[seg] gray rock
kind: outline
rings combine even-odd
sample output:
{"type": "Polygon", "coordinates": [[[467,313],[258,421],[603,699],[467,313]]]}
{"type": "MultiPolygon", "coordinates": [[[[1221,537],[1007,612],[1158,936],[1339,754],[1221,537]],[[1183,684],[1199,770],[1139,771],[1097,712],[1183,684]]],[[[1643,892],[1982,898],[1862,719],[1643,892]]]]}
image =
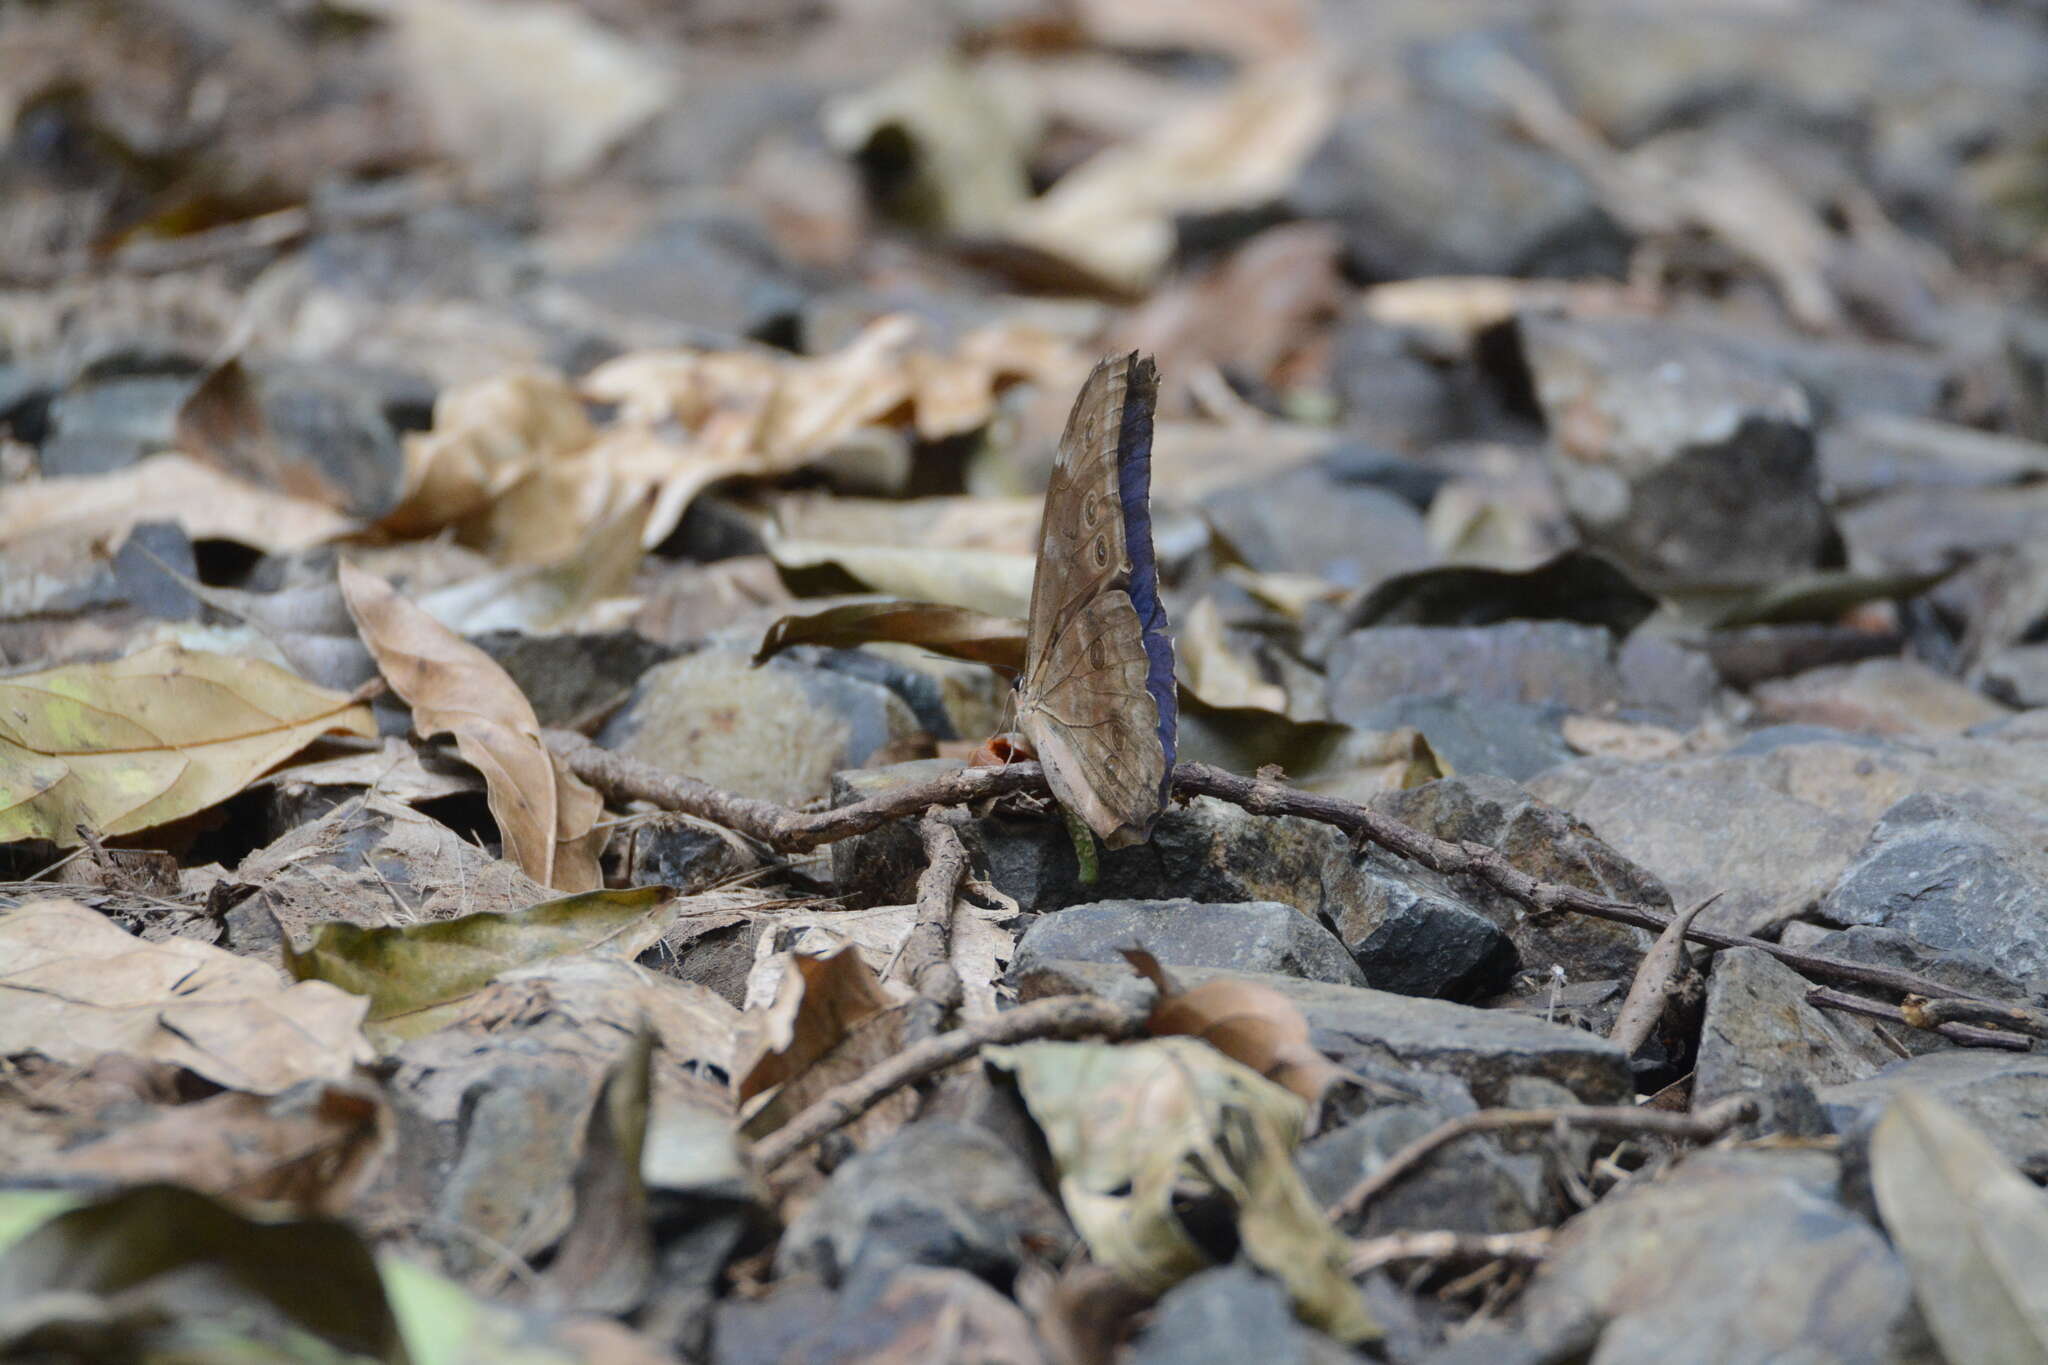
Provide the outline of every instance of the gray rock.
{"type": "Polygon", "coordinates": [[[1620,683],[1619,705],[1622,710],[1640,712],[1688,726],[1697,722],[1714,702],[1720,691],[1720,677],[1713,662],[1704,652],[1659,635],[1641,631],[1631,634],[1615,654],[1620,683]]]}
{"type": "Polygon", "coordinates": [[[1156,1304],[1150,1324],[1122,1358],[1126,1365],[1237,1365],[1254,1360],[1274,1365],[1331,1365],[1354,1358],[1343,1346],[1296,1321],[1286,1287],[1242,1261],[1198,1273],[1169,1290],[1156,1304]]]}
{"type": "Polygon", "coordinates": [[[628,697],[643,673],[680,652],[629,630],[592,634],[534,634],[512,630],[499,630],[468,637],[505,669],[532,703],[542,726],[571,727],[603,715],[628,697]]]}
{"type": "Polygon", "coordinates": [[[1953,1106],[2008,1159],[2037,1181],[2048,1175],[2048,1055],[2015,1053],[1985,1049],[1949,1049],[1891,1063],[1874,1077],[1821,1088],[1817,1096],[1835,1129],[1846,1134],[1866,1134],[1901,1088],[1912,1087],[1953,1106]]]}
{"type": "Polygon", "coordinates": [[[1348,703],[1342,719],[1363,729],[1381,731],[1411,726],[1422,731],[1430,745],[1461,774],[1495,774],[1521,783],[1550,768],[1580,756],[1563,739],[1560,727],[1568,709],[1554,704],[1524,704],[1493,699],[1483,701],[1461,694],[1401,697],[1355,707],[1348,703]]]}
{"type": "Polygon", "coordinates": [[[1808,399],[1799,388],[1737,350],[1645,320],[1573,320],[1528,316],[1521,323],[1522,344],[1551,433],[1551,466],[1573,519],[1590,547],[1606,551],[1650,589],[1676,584],[1761,582],[1821,564],[1834,538],[1820,494],[1808,399]]]}
{"type": "Polygon", "coordinates": [[[186,364],[166,362],[166,368],[158,372],[109,373],[84,377],[51,400],[48,411],[48,432],[38,452],[38,467],[44,477],[86,476],[119,470],[141,458],[174,447],[177,412],[185,399],[197,386],[200,376],[186,364]]]}
{"type": "Polygon", "coordinates": [[[1406,449],[1424,449],[1470,430],[1470,405],[1444,368],[1415,354],[1403,332],[1355,312],[1340,324],[1331,342],[1331,378],[1344,412],[1345,429],[1366,439],[1406,449]]]}
{"type": "Polygon", "coordinates": [[[732,836],[706,828],[704,824],[664,812],[634,823],[619,842],[623,844],[622,858],[625,883],[635,886],[662,885],[686,896],[707,890],[759,865],[758,860],[732,836]]]}
{"type": "Polygon", "coordinates": [[[1362,984],[1401,994],[1469,1000],[1506,988],[1519,960],[1514,944],[1498,924],[1456,898],[1437,874],[1397,865],[1391,858],[1374,850],[1357,864],[1356,895],[1339,909],[1333,927],[1364,976],[1362,984]]]}
{"type": "Polygon", "coordinates": [[[1751,693],[1759,717],[1782,723],[1806,723],[1881,734],[1953,734],[2009,715],[2008,709],[1972,688],[1914,659],[1887,657],[1813,669],[1793,677],[1760,684],[1751,693]]]}
{"type": "Polygon", "coordinates": [[[700,344],[718,338],[794,339],[806,292],[758,225],[738,215],[705,215],[660,224],[604,259],[557,274],[541,303],[564,319],[648,345],[700,344]]]}
{"type": "Polygon", "coordinates": [[[1854,1016],[1812,1007],[1803,999],[1810,983],[1759,949],[1729,949],[1717,955],[1709,979],[1705,1015],[1695,1067],[1693,1101],[1696,1106],[1745,1090],[1765,1089],[1790,1079],[1817,1086],[1862,1079],[1876,1074],[1897,1057],[1867,1024],[1854,1016]]]}
{"type": "MultiPolygon", "coordinates": [[[[1498,850],[1516,868],[1538,879],[1571,884],[1604,896],[1647,906],[1668,906],[1671,898],[1654,876],[1601,840],[1587,825],[1502,777],[1459,776],[1372,798],[1373,808],[1442,839],[1479,843],[1498,850]]],[[[1643,930],[1578,915],[1527,916],[1520,906],[1475,877],[1459,875],[1447,883],[1458,899],[1489,917],[1516,945],[1521,971],[1546,972],[1560,966],[1571,980],[1630,977],[1651,939],[1643,930]]]]}
{"type": "Polygon", "coordinates": [[[2007,705],[2024,708],[2048,707],[2048,644],[2012,645],[1992,652],[1977,668],[1978,683],[1988,696],[2007,705]]]}
{"type": "Polygon", "coordinates": [[[1298,909],[1275,902],[1205,904],[1183,900],[1118,900],[1075,906],[1042,916],[1019,938],[1011,970],[1014,978],[1027,974],[1042,962],[1062,959],[1122,964],[1124,948],[1143,947],[1167,967],[1200,966],[1278,974],[1309,980],[1364,986],[1368,980],[1335,936],[1298,909]]]}
{"type": "MultiPolygon", "coordinates": [[[[1220,979],[1252,981],[1283,993],[1301,1009],[1311,1026],[1313,1044],[1342,1063],[1350,1056],[1377,1067],[1388,1063],[1458,1077],[1482,1106],[1500,1103],[1514,1077],[1536,1076],[1553,1081],[1588,1103],[1617,1103],[1632,1093],[1627,1060],[1618,1047],[1603,1038],[1515,1014],[1378,991],[1270,975],[1188,967],[1174,973],[1185,988],[1220,979]]],[[[1044,961],[1016,984],[1025,1000],[1071,991],[1088,991],[1129,1002],[1150,1000],[1153,988],[1126,967],[1094,963],[1044,961]]]]}
{"type": "MultiPolygon", "coordinates": [[[[1844,960],[1912,972],[1966,993],[1994,997],[2024,997],[2030,994],[2027,987],[2008,978],[1976,958],[1934,951],[1903,932],[1874,926],[1858,926],[1831,931],[1815,925],[1796,922],[1786,926],[1782,942],[1808,951],[1844,960]]],[[[1938,1045],[1931,1035],[1903,1029],[1900,1040],[1915,1051],[1938,1045]]],[[[2031,992],[2036,1003],[2048,1003],[2048,995],[2036,990],[2031,992]]]]}
{"type": "Polygon", "coordinates": [[[1751,934],[1798,916],[1822,897],[1864,841],[1872,816],[1823,801],[1819,781],[1795,782],[1801,760],[1826,750],[1846,767],[1868,752],[1845,745],[1800,744],[1767,750],[1639,763],[1594,757],[1556,768],[1530,781],[1530,792],[1582,819],[1620,854],[1642,865],[1663,882],[1676,902],[1690,904],[1719,892],[1721,898],[1701,915],[1702,925],[1751,934]]]}
{"type": "Polygon", "coordinates": [[[2048,811],[1991,796],[1922,793],[1909,796],[1884,813],[1864,846],[1821,903],[1817,916],[1833,926],[1874,926],[1901,934],[1933,958],[1952,958],[2038,991],[2048,975],[2048,922],[2039,911],[2048,897],[2048,811]]]}
{"type": "Polygon", "coordinates": [[[624,709],[600,732],[599,743],[671,772],[692,776],[728,792],[796,804],[828,795],[833,772],[858,766],[878,750],[920,730],[914,714],[901,698],[880,684],[778,657],[756,669],[742,652],[708,648],[647,670],[624,709]]]}
{"type": "Polygon", "coordinates": [[[845,1162],[791,1225],[776,1252],[777,1276],[811,1274],[835,1286],[856,1275],[908,1264],[961,1269],[1006,1285],[1028,1257],[1061,1257],[1074,1245],[1074,1233],[1061,1209],[1019,1157],[989,1134],[950,1122],[927,1120],[907,1125],[878,1146],[845,1162]]]}
{"type": "Polygon", "coordinates": [[[1205,514],[1255,569],[1317,575],[1341,586],[1365,585],[1430,563],[1436,558],[1418,509],[1395,493],[1367,485],[1336,480],[1320,461],[1311,461],[1284,472],[1216,490],[1201,499],[1205,514]]]}
{"type": "Polygon", "coordinates": [[[946,1268],[902,1266],[857,1278],[835,1293],[809,1277],[780,1278],[761,1299],[726,1296],[715,1305],[709,1362],[713,1365],[857,1365],[863,1362],[934,1359],[1034,1365],[1040,1360],[1029,1319],[1011,1299],[969,1273],[946,1268]],[[935,1343],[943,1343],[943,1352],[934,1357],[935,1343]]]}
{"type": "Polygon", "coordinates": [[[1301,217],[1336,220],[1344,235],[1347,254],[1355,271],[1375,279],[1441,274],[1621,274],[1626,239],[1603,210],[1590,184],[1564,160],[1506,135],[1499,124],[1442,101],[1420,103],[1387,103],[1358,108],[1342,116],[1327,142],[1298,177],[1288,203],[1301,217]]]}
{"type": "Polygon", "coordinates": [[[1986,489],[1909,489],[1842,508],[1838,518],[1852,563],[1870,568],[1919,573],[1951,567],[1957,558],[1978,556],[2048,539],[2048,484],[2036,483],[2018,487],[1986,489]]]}
{"type": "Polygon", "coordinates": [[[1934,1365],[1912,1304],[1909,1274],[1881,1233],[1838,1203],[1839,1164],[1823,1151],[1705,1151],[1688,1156],[1675,1171],[1611,1196],[1566,1224],[1518,1307],[1513,1326],[1540,1349],[1531,1357],[1488,1355],[1484,1338],[1434,1360],[1585,1358],[1607,1365],[1726,1365],[1730,1362],[1794,1360],[1934,1365]]]}

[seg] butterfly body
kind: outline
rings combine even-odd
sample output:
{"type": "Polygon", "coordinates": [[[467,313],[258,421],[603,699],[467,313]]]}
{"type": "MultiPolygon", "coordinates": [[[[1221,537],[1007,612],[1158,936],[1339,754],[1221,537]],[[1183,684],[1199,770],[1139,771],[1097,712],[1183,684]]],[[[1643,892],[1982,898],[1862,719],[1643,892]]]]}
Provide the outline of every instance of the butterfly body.
{"type": "Polygon", "coordinates": [[[1054,796],[1112,849],[1144,841],[1164,803],[1174,759],[1176,723],[1172,644],[1159,594],[1150,528],[1149,472],[1156,369],[1134,353],[1101,362],[1085,382],[1070,415],[1048,489],[1030,611],[1024,671],[1018,685],[1018,723],[1040,759],[1054,796]]]}

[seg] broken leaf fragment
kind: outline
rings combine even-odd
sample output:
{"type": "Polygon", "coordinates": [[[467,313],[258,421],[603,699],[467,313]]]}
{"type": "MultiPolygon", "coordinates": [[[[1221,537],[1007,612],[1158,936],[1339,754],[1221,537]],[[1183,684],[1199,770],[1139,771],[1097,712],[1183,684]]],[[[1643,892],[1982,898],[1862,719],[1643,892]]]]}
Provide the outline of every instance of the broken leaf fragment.
{"type": "Polygon", "coordinates": [[[312,944],[303,951],[287,945],[286,964],[300,981],[322,981],[369,999],[367,1020],[383,1036],[400,1039],[421,1036],[446,1022],[441,1008],[465,1000],[505,972],[577,953],[631,959],[658,940],[676,913],[677,902],[666,887],[648,887],[631,890],[591,892],[550,901],[512,913],[481,912],[452,920],[368,929],[341,921],[323,924],[312,944]]]}
{"type": "Polygon", "coordinates": [[[1220,1197],[1234,1209],[1244,1255],[1287,1286],[1301,1318],[1344,1342],[1364,1342],[1380,1332],[1345,1271],[1346,1241],[1325,1221],[1291,1161],[1303,1127],[1304,1107],[1299,1099],[1203,1042],[1178,1036],[1131,1044],[1043,1042],[983,1049],[984,1060],[1013,1074],[1059,1165],[1062,1201],[1095,1258],[1141,1289],[1162,1290],[1208,1266],[1210,1259],[1173,1212],[1177,1197],[1220,1197]]]}
{"type": "Polygon", "coordinates": [[[1024,623],[1014,617],[993,615],[945,603],[890,600],[850,603],[807,614],[795,613],[778,618],[765,634],[753,660],[757,664],[794,645],[807,644],[843,648],[869,643],[899,643],[919,647],[948,657],[983,663],[1011,673],[1021,671],[1024,652],[1024,623]]]}
{"type": "Polygon", "coordinates": [[[369,708],[343,693],[318,687],[271,663],[161,645],[112,662],[75,664],[0,680],[0,842],[42,837],[70,847],[80,842],[79,826],[107,835],[131,833],[181,818],[225,800],[324,733],[376,734],[369,708]]]}

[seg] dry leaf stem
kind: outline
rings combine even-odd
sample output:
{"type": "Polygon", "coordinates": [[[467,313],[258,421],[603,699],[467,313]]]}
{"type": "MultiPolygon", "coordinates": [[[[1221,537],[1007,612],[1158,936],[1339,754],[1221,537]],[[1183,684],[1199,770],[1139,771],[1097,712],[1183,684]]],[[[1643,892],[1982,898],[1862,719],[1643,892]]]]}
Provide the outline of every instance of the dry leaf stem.
{"type": "Polygon", "coordinates": [[[1483,1234],[1443,1230],[1404,1231],[1354,1242],[1347,1268],[1350,1274],[1357,1277],[1395,1262],[1410,1260],[1508,1260],[1525,1263],[1541,1261],[1547,1254],[1553,1230],[1540,1228],[1518,1232],[1483,1234]]]}
{"type": "Polygon", "coordinates": [[[2011,1031],[2022,1026],[2012,1022],[2012,1015],[2024,1013],[2016,1007],[1984,1006],[1972,1001],[1925,1001],[1917,1010],[1909,1005],[1892,1005],[1824,987],[1810,987],[1804,998],[1808,1004],[1899,1024],[1940,1034],[1961,1046],[2027,1051],[2033,1047],[2027,1034],[2044,1036],[2029,1029],[2024,1032],[2011,1031]],[[1973,1012],[1966,1017],[1997,1019],[2012,1024],[2012,1029],[1980,1028],[1946,1015],[1946,1009],[1932,1010],[1929,1006],[1963,1005],[1973,1012]]]}
{"type": "MultiPolygon", "coordinates": [[[[1036,763],[962,769],[861,802],[821,812],[800,812],[766,801],[740,797],[602,749],[574,732],[548,731],[547,739],[571,770],[615,801],[637,800],[711,820],[783,852],[803,852],[937,806],[948,806],[1015,792],[1046,792],[1042,771],[1036,763]]],[[[1662,932],[1674,918],[1669,913],[1603,897],[1582,888],[1532,878],[1487,844],[1443,840],[1362,805],[1232,773],[1205,764],[1183,763],[1174,768],[1173,791],[1176,797],[1213,796],[1260,815],[1293,816],[1328,824],[1443,874],[1472,876],[1538,914],[1568,912],[1662,932]]],[[[1686,931],[1687,940],[1715,948],[1752,947],[1810,975],[1909,994],[2001,1004],[1907,971],[1802,952],[1763,939],[1694,926],[1686,931]]]]}
{"type": "Polygon", "coordinates": [[[984,1045],[1099,1036],[1118,1039],[1142,1033],[1147,1011],[1098,997],[1075,995],[1044,999],[966,1025],[907,1048],[858,1077],[830,1089],[752,1149],[757,1168],[769,1172],[812,1143],[855,1120],[896,1091],[935,1074],[975,1054],[984,1045]]]}
{"type": "Polygon", "coordinates": [[[1756,1100],[1745,1093],[1720,1099],[1694,1113],[1680,1113],[1635,1106],[1563,1106],[1528,1109],[1485,1109],[1451,1119],[1401,1148],[1329,1207],[1333,1220],[1354,1216],[1378,1195],[1409,1174],[1438,1149],[1475,1133],[1520,1129],[1544,1129],[1559,1125],[1603,1133],[1630,1135],[1646,1134],[1700,1142],[1718,1137],[1758,1113],[1756,1100]]]}

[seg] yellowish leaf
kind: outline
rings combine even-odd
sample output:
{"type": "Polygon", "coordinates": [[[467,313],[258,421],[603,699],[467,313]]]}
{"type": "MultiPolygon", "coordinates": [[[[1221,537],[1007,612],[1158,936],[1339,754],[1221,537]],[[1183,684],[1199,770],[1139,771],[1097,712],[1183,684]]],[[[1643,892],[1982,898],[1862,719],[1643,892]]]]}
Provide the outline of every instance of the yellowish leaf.
{"type": "Polygon", "coordinates": [[[423,737],[452,733],[461,756],[485,775],[488,804],[499,826],[507,856],[536,881],[566,891],[593,890],[601,884],[597,861],[605,833],[596,827],[603,801],[592,789],[561,766],[543,742],[534,709],[502,667],[376,577],[343,564],[338,576],[351,613],[386,680],[413,707],[415,731],[423,737]]]}
{"type": "Polygon", "coordinates": [[[30,480],[0,489],[0,545],[59,527],[69,535],[118,543],[138,521],[172,521],[181,526],[191,540],[224,539],[280,555],[326,543],[357,529],[359,523],[326,505],[246,482],[183,454],[164,452],[109,474],[30,480]]]}
{"type": "Polygon", "coordinates": [[[0,841],[39,837],[74,846],[80,825],[103,834],[132,833],[184,817],[228,798],[324,733],[339,732],[375,736],[369,707],[266,662],[160,645],[113,662],[76,664],[0,680],[0,841]]]}

